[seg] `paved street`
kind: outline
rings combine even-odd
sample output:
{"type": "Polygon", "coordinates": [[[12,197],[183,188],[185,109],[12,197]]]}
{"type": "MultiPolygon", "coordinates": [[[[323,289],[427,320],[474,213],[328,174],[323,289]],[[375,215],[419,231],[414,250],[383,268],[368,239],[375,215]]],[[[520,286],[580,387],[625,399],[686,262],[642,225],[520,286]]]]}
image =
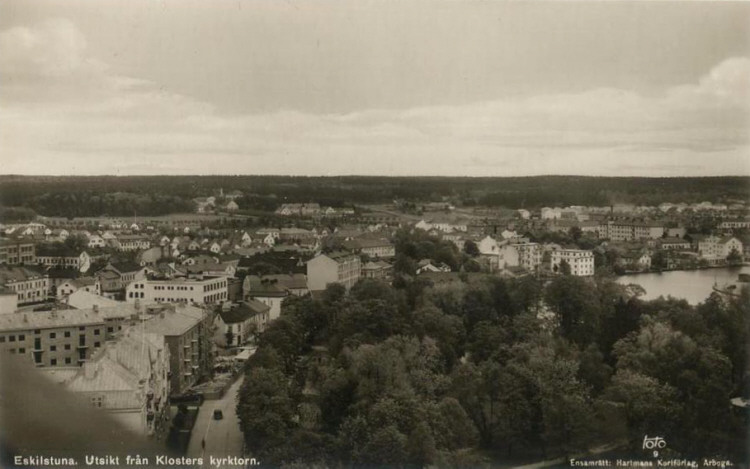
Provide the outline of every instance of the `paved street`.
{"type": "Polygon", "coordinates": [[[187,454],[190,458],[204,456],[204,467],[208,467],[208,456],[212,455],[217,457],[236,456],[242,456],[243,439],[235,409],[236,403],[236,398],[244,378],[244,374],[229,388],[221,400],[206,400],[202,405],[192,432],[187,454]],[[222,409],[224,417],[222,420],[213,420],[213,409],[222,409]],[[205,452],[200,443],[205,437],[205,452]]]}

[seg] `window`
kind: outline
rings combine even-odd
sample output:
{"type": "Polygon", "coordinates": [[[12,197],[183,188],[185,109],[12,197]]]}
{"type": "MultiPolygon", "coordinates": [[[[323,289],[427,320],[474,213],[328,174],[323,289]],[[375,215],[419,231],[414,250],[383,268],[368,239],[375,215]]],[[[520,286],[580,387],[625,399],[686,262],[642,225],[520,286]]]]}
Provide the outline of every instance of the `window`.
{"type": "Polygon", "coordinates": [[[71,335],[70,331],[65,331],[64,333],[64,337],[69,338],[71,335]]]}
{"type": "Polygon", "coordinates": [[[83,331],[85,330],[85,326],[79,326],[79,331],[83,331]]]}
{"type": "Polygon", "coordinates": [[[14,335],[10,335],[9,338],[9,342],[15,342],[16,340],[16,336],[14,335]]]}
{"type": "Polygon", "coordinates": [[[19,348],[18,351],[18,353],[25,353],[25,348],[19,348]]]}
{"type": "Polygon", "coordinates": [[[114,328],[112,327],[107,327],[107,331],[108,333],[112,333],[114,330],[114,328]]]}
{"type": "Polygon", "coordinates": [[[71,364],[71,359],[70,357],[66,357],[65,360],[65,364],[71,364]]]}
{"type": "Polygon", "coordinates": [[[71,349],[71,345],[69,344],[65,344],[64,347],[65,350],[69,350],[71,349]]]}
{"type": "Polygon", "coordinates": [[[19,341],[21,341],[25,340],[25,336],[24,334],[20,334],[18,338],[19,341]]]}
{"type": "Polygon", "coordinates": [[[52,339],[56,338],[56,333],[53,332],[49,334],[49,338],[52,339]]]}
{"type": "Polygon", "coordinates": [[[99,329],[95,329],[94,331],[94,335],[98,335],[100,334],[100,330],[99,329]]]}
{"type": "Polygon", "coordinates": [[[57,365],[57,359],[54,358],[50,360],[50,365],[53,366],[57,365]]]}
{"type": "Polygon", "coordinates": [[[94,346],[98,348],[99,346],[100,348],[100,342],[95,342],[94,346]]]}
{"type": "Polygon", "coordinates": [[[55,345],[51,345],[50,347],[50,351],[52,352],[56,351],[56,347],[55,345]]]}
{"type": "Polygon", "coordinates": [[[37,330],[34,330],[34,334],[40,334],[40,330],[39,329],[35,329],[37,330]]]}
{"type": "Polygon", "coordinates": [[[5,336],[0,336],[0,343],[4,343],[5,341],[5,336]]]}

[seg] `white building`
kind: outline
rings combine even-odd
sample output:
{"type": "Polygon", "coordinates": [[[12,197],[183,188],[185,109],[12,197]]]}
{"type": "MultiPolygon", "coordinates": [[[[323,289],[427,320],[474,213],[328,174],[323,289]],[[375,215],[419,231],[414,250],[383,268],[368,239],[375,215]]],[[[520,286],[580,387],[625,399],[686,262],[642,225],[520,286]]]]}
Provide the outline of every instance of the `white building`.
{"type": "Polygon", "coordinates": [[[201,278],[183,278],[156,280],[150,280],[144,279],[132,282],[126,287],[126,302],[133,302],[138,300],[142,303],[152,303],[157,302],[199,304],[211,304],[222,303],[228,299],[228,282],[226,276],[205,276],[201,278]]]}
{"type": "Polygon", "coordinates": [[[554,272],[560,272],[560,265],[564,260],[569,265],[571,275],[578,276],[590,276],[594,275],[594,256],[592,251],[575,249],[562,249],[551,252],[551,267],[554,272]]]}
{"type": "Polygon", "coordinates": [[[354,255],[347,252],[340,251],[327,254],[321,254],[307,262],[307,270],[308,286],[310,291],[317,291],[324,290],[329,284],[336,283],[340,283],[348,290],[359,280],[361,273],[361,262],[359,256],[354,255]]]}

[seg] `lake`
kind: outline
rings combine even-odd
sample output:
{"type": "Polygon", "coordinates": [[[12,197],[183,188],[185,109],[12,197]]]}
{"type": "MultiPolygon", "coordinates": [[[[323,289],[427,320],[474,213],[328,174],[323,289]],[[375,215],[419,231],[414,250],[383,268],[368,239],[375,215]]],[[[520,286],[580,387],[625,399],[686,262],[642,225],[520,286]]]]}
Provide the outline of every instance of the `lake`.
{"type": "Polygon", "coordinates": [[[658,273],[649,273],[621,276],[617,278],[617,282],[623,284],[639,284],[647,291],[643,299],[650,300],[662,296],[666,297],[670,295],[677,298],[684,298],[691,304],[696,304],[705,300],[711,293],[715,283],[720,286],[736,282],[740,273],[750,273],[750,266],[741,266],[688,271],[673,271],[658,273]]]}

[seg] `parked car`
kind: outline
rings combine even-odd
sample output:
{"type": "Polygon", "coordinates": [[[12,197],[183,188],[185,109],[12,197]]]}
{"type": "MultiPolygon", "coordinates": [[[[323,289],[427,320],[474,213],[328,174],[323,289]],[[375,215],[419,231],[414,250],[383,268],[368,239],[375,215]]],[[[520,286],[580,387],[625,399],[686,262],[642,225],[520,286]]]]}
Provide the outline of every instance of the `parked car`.
{"type": "Polygon", "coordinates": [[[213,412],[213,416],[214,420],[219,420],[223,419],[223,411],[220,409],[215,409],[213,412]]]}

